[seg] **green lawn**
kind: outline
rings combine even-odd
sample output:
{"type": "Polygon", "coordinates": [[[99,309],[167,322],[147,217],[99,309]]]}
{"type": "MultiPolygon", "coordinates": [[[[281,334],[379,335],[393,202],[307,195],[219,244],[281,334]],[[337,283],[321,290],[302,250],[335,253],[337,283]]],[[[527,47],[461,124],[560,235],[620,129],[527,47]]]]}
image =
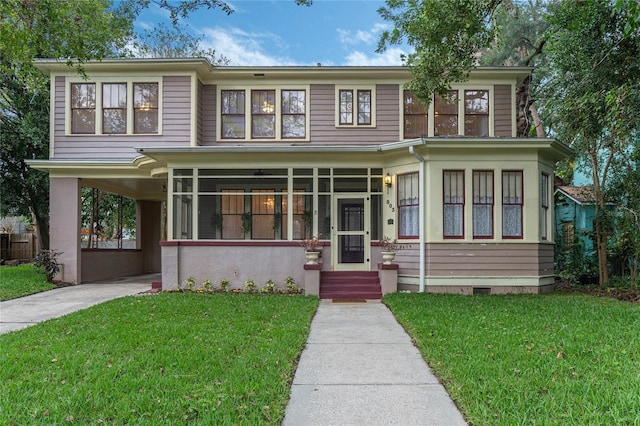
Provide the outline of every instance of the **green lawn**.
{"type": "Polygon", "coordinates": [[[439,376],[467,419],[475,425],[534,425],[621,424],[640,425],[640,305],[610,299],[571,294],[500,296],[470,296],[419,294],[392,294],[384,297],[396,317],[414,339],[419,349],[434,371],[439,376]]]}
{"type": "Polygon", "coordinates": [[[12,267],[4,266],[0,266],[0,301],[12,299],[56,288],[53,284],[47,282],[46,277],[43,273],[39,273],[33,265],[28,264],[12,267]]]}
{"type": "Polygon", "coordinates": [[[0,336],[0,393],[2,400],[0,424],[141,424],[257,424],[278,425],[283,418],[297,361],[307,339],[311,319],[318,305],[318,298],[297,295],[203,294],[176,293],[122,298],[34,326],[24,330],[0,336]]]}

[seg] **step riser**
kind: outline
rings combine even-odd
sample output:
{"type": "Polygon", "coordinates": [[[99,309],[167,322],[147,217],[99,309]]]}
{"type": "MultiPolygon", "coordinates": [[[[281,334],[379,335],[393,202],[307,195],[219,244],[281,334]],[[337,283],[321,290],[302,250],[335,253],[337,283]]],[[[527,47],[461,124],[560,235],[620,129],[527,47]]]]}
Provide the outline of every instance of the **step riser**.
{"type": "Polygon", "coordinates": [[[382,297],[381,288],[377,272],[322,272],[320,282],[320,299],[379,299],[382,297]]]}

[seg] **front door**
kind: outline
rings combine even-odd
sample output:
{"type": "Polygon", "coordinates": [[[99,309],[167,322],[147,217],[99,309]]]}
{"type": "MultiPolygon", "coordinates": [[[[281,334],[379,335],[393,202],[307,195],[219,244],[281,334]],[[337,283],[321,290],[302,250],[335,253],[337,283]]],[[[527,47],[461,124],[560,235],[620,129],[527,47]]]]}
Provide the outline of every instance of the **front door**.
{"type": "Polygon", "coordinates": [[[334,216],[338,220],[333,230],[332,255],[334,270],[369,270],[370,254],[370,248],[369,197],[357,195],[353,196],[340,195],[334,197],[334,216]]]}

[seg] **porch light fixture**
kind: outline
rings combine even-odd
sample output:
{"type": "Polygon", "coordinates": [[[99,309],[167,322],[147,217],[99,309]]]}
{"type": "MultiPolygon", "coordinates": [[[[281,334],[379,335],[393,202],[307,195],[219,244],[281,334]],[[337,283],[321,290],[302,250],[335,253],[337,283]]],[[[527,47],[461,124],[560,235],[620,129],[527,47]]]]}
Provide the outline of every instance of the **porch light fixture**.
{"type": "Polygon", "coordinates": [[[384,178],[384,181],[387,188],[387,193],[389,193],[389,189],[391,188],[392,184],[392,178],[390,174],[388,172],[384,178]]]}

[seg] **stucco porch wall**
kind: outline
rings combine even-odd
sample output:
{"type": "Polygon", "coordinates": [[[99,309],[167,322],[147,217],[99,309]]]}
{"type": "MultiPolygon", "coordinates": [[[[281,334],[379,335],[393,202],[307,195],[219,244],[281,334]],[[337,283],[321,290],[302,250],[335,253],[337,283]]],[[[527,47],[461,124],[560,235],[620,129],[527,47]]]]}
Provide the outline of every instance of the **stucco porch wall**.
{"type": "Polygon", "coordinates": [[[82,266],[81,281],[83,283],[127,276],[139,275],[146,273],[143,266],[143,250],[121,250],[99,249],[81,250],[81,262],[82,266]]]}
{"type": "MultiPolygon", "coordinates": [[[[254,280],[258,288],[263,287],[266,281],[272,279],[278,287],[283,288],[285,279],[291,275],[298,287],[304,287],[305,273],[304,268],[305,256],[299,242],[262,242],[258,241],[232,242],[164,241],[160,243],[162,251],[162,290],[177,289],[188,277],[194,277],[198,288],[207,278],[216,287],[220,287],[220,280],[225,279],[230,280],[230,288],[243,288],[245,280],[254,280]]],[[[327,247],[323,252],[321,260],[322,270],[329,270],[330,260],[330,251],[327,247]]]]}

